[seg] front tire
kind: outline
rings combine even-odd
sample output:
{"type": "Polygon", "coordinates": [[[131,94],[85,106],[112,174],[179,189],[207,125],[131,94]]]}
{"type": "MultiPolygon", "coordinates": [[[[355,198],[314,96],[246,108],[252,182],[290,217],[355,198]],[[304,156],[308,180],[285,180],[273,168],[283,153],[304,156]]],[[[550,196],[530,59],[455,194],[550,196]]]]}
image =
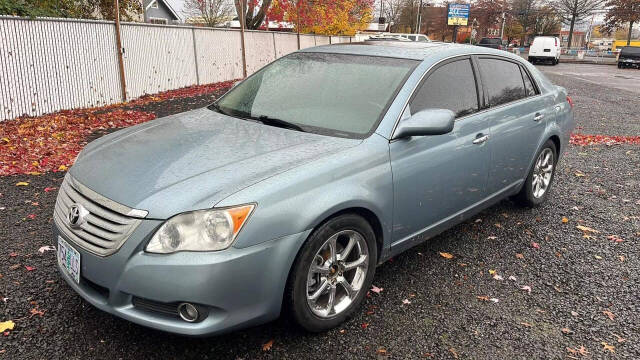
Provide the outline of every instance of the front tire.
{"type": "Polygon", "coordinates": [[[310,332],[320,332],[336,327],[347,319],[361,304],[373,280],[377,258],[376,236],[371,226],[362,216],[354,214],[343,214],[328,220],[312,233],[300,251],[293,266],[287,285],[286,300],[293,319],[300,326],[310,332]]]}
{"type": "Polygon", "coordinates": [[[534,164],[526,179],[522,189],[516,196],[516,201],[523,205],[531,207],[535,207],[545,202],[550,192],[555,173],[555,169],[557,162],[557,152],[555,144],[552,140],[548,140],[542,147],[536,155],[534,164]]]}

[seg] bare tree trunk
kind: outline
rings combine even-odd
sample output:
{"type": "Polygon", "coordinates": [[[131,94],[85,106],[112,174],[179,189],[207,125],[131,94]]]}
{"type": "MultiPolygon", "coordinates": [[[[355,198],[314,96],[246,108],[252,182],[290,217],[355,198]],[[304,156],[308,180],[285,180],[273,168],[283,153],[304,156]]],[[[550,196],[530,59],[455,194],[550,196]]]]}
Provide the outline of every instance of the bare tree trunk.
{"type": "Polygon", "coordinates": [[[572,39],[573,37],[573,33],[575,22],[575,14],[572,14],[572,18],[570,24],[569,34],[568,37],[568,43],[567,47],[570,48],[571,48],[572,39]]]}
{"type": "Polygon", "coordinates": [[[627,40],[627,46],[630,46],[631,38],[632,37],[633,21],[630,21],[629,24],[629,30],[627,40]]]}

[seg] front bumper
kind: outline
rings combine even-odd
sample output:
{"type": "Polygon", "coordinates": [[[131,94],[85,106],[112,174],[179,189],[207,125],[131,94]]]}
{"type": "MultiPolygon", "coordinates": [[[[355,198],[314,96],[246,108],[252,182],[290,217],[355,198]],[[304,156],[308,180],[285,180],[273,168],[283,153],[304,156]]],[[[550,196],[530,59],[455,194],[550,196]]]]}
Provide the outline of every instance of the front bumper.
{"type": "Polygon", "coordinates": [[[54,226],[54,241],[60,235],[81,254],[80,284],[76,282],[58,265],[61,275],[72,288],[86,300],[99,309],[141,325],[168,332],[194,336],[217,334],[267,322],[279,317],[284,289],[290,268],[300,247],[308,235],[308,231],[268,241],[246,248],[232,248],[217,252],[182,252],[171,254],[150,254],[143,251],[144,245],[162,221],[144,220],[115,254],[103,257],[92,254],[77,246],[54,226]],[[134,298],[170,305],[185,302],[197,304],[206,312],[206,317],[201,322],[189,323],[169,314],[154,311],[134,305],[134,298]]]}

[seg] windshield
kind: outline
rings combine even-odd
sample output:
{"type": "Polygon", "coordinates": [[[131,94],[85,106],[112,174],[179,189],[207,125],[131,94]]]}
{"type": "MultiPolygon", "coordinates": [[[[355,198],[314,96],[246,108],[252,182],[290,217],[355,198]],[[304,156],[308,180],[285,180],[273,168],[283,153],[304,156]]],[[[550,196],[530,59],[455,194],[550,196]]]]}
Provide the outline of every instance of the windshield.
{"type": "MultiPolygon", "coordinates": [[[[266,118],[287,122],[305,131],[335,136],[362,138],[372,132],[405,79],[418,62],[414,60],[367,56],[321,53],[294,53],[282,58],[263,68],[224,95],[215,105],[218,110],[229,115],[260,120],[266,118]]],[[[270,125],[276,123],[264,121],[270,125]]]]}
{"type": "Polygon", "coordinates": [[[640,56],[640,47],[624,47],[621,51],[621,55],[629,55],[640,56]]]}
{"type": "Polygon", "coordinates": [[[482,38],[480,42],[482,44],[499,44],[501,43],[500,39],[496,38],[482,38]]]}

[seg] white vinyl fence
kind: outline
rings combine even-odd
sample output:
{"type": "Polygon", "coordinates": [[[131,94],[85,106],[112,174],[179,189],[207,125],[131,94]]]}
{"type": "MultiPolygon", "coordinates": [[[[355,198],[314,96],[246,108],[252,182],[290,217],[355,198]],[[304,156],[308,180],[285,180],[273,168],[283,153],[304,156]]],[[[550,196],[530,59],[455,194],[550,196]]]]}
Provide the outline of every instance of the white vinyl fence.
{"type": "MultiPolygon", "coordinates": [[[[0,17],[0,121],[26,115],[34,116],[59,110],[106,105],[122,102],[121,87],[114,22],[108,21],[57,19],[30,19],[15,17],[0,17]]],[[[121,23],[121,31],[127,100],[154,93],[194,85],[211,83],[241,78],[243,72],[240,34],[238,30],[128,23],[121,23]]],[[[297,35],[290,33],[258,31],[246,31],[245,38],[247,70],[248,75],[275,59],[298,49],[297,35]]],[[[351,37],[300,35],[300,48],[351,41],[351,37]]]]}

